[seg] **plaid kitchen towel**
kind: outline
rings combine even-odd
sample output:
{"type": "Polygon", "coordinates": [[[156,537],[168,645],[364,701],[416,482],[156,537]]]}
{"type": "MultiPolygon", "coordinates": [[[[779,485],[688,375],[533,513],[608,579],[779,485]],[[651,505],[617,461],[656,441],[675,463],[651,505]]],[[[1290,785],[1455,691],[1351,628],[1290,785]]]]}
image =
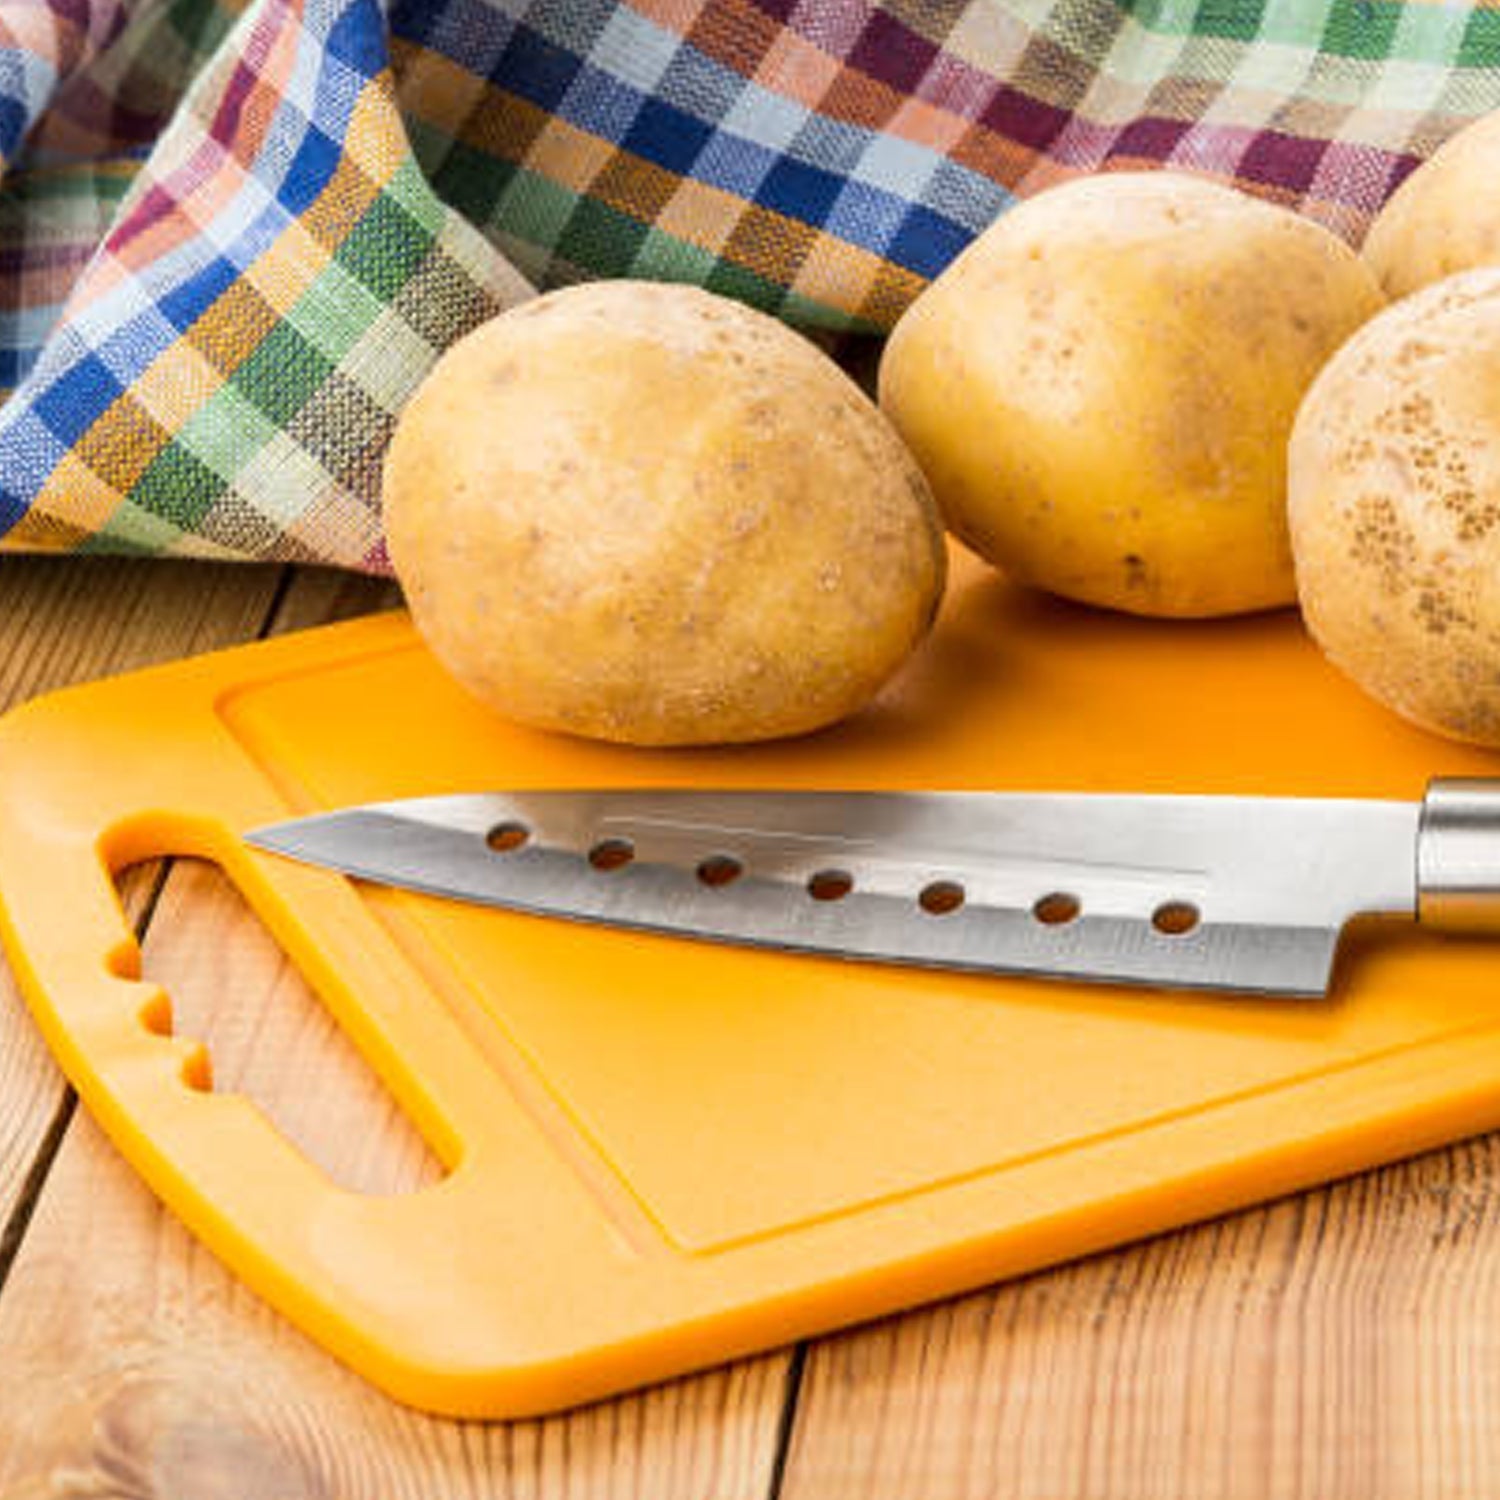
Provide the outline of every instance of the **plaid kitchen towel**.
{"type": "Polygon", "coordinates": [[[1500,104],[1500,4],[1372,0],[390,0],[0,0],[0,532],[9,548],[310,560],[382,572],[377,473],[396,412],[444,346],[529,289],[604,275],[693,281],[807,325],[881,332],[967,241],[1017,198],[1082,171],[1164,165],[1203,173],[1299,208],[1353,240],[1404,174],[1454,129],[1500,104]]]}

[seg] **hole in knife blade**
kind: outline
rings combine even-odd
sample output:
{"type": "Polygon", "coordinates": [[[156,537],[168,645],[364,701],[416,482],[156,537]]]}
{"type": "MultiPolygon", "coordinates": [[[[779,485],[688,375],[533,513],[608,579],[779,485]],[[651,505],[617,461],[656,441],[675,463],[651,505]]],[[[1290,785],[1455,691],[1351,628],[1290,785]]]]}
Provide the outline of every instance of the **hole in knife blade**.
{"type": "Polygon", "coordinates": [[[506,821],[493,827],[486,836],[486,843],[491,850],[498,853],[508,853],[523,847],[530,839],[530,829],[525,825],[515,821],[506,821]]]}
{"type": "Polygon", "coordinates": [[[635,854],[634,846],[629,840],[621,838],[609,838],[596,843],[589,851],[587,858],[590,865],[596,870],[607,873],[623,868],[633,861],[635,854]]]}
{"type": "Polygon", "coordinates": [[[1153,912],[1151,920],[1154,928],[1163,935],[1176,936],[1190,932],[1199,925],[1201,914],[1196,906],[1187,901],[1171,901],[1162,904],[1153,912]]]}
{"type": "Polygon", "coordinates": [[[964,904],[966,897],[964,887],[956,882],[940,880],[930,883],[921,890],[918,899],[919,906],[929,914],[937,916],[945,915],[957,910],[964,904]]]}
{"type": "Polygon", "coordinates": [[[846,871],[837,869],[828,869],[815,872],[807,881],[807,890],[812,899],[825,902],[841,900],[852,891],[854,884],[853,876],[846,871]]]}
{"type": "Polygon", "coordinates": [[[1061,925],[1074,921],[1079,915],[1082,907],[1078,898],[1070,892],[1050,892],[1040,898],[1033,904],[1032,913],[1035,919],[1045,925],[1061,925]]]}
{"type": "Polygon", "coordinates": [[[703,860],[697,867],[697,877],[701,884],[711,887],[720,887],[728,885],[740,877],[744,868],[740,861],[732,856],[724,855],[713,855],[703,860]]]}

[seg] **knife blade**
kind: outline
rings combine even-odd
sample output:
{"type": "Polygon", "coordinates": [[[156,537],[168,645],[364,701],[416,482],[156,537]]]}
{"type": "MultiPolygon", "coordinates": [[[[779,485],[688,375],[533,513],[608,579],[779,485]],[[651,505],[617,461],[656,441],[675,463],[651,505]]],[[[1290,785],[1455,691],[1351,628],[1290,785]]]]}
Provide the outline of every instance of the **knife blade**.
{"type": "Polygon", "coordinates": [[[893,963],[1131,984],[1308,996],[1326,993],[1342,927],[1361,913],[1408,914],[1439,925],[1466,927],[1492,922],[1500,873],[1500,781],[1433,781],[1422,803],[1346,799],[1062,793],[611,790],[536,790],[416,798],[352,807],[267,826],[245,835],[253,846],[365,880],[520,911],[725,942],[893,963]]]}

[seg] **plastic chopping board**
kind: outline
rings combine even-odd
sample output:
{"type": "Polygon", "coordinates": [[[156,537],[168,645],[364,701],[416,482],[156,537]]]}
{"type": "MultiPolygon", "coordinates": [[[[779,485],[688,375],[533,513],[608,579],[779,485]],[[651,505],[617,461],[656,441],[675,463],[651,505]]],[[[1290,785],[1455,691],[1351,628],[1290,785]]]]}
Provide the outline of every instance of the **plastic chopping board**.
{"type": "Polygon", "coordinates": [[[570,784],[1085,789],[1419,797],[1429,775],[1494,772],[1497,759],[1422,735],[1365,700],[1323,662],[1290,614],[1203,625],[1133,621],[1024,595],[964,563],[938,633],[880,703],[843,728],[797,742],[727,751],[639,752],[528,732],[489,716],[442,675],[399,614],[335,626],[68,691],[31,704],[0,723],[0,895],[9,954],[45,1034],[86,1102],[150,1185],[238,1274],[325,1346],[404,1402],[449,1413],[507,1417],[553,1409],[1055,1262],[1500,1124],[1500,942],[1436,937],[1388,920],[1349,933],[1326,1001],[1240,999],[910,971],[608,931],[368,888],[246,849],[239,830],[302,811],[436,791],[570,784]],[[439,1184],[404,1197],[366,1197],[331,1184],[245,1098],[213,1092],[199,1045],[171,1035],[169,999],[143,980],[110,872],[145,857],[181,853],[219,861],[359,1046],[447,1168],[439,1184]]]}

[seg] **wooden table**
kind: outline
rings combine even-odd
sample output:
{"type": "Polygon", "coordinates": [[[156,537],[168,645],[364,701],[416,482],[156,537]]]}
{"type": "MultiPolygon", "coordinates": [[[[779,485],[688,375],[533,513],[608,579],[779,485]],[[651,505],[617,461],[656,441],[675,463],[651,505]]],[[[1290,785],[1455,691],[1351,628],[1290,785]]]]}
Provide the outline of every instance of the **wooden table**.
{"type": "MultiPolygon", "coordinates": [[[[398,1408],[321,1354],[234,1281],[154,1203],[66,1091],[7,977],[0,975],[0,1500],[109,1496],[139,1500],[451,1500],[472,1496],[828,1500],[847,1495],[902,1500],[1290,1497],[1366,1500],[1500,1495],[1500,1151],[1491,1138],[1004,1287],[550,1420],[494,1425],[447,1423],[398,1408]]],[[[219,1086],[249,1093],[337,1179],[373,1191],[413,1186],[433,1170],[423,1147],[227,884],[211,868],[186,862],[133,870],[121,885],[144,939],[145,970],[174,993],[179,1031],[208,1040],[219,1086]]],[[[384,606],[393,598],[380,584],[310,570],[13,558],[0,563],[0,707],[60,685],[384,606]]]]}

